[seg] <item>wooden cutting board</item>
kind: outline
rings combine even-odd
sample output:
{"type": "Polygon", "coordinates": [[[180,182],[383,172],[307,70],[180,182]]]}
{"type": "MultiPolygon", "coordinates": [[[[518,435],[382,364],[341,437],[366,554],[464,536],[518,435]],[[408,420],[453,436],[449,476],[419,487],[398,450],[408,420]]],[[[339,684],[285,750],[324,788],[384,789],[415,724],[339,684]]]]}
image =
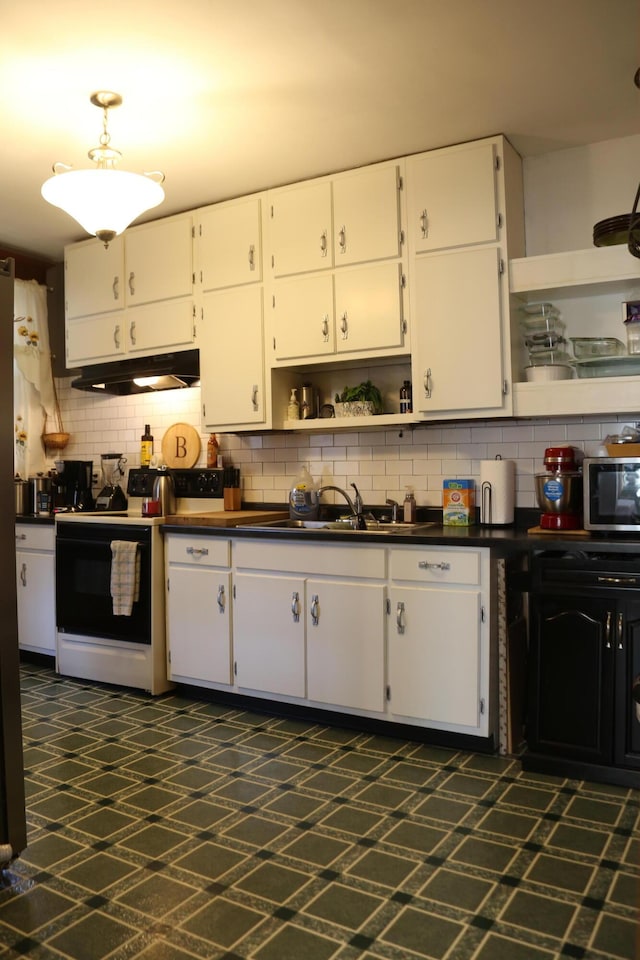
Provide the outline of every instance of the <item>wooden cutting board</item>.
{"type": "Polygon", "coordinates": [[[201,450],[201,440],[198,431],[188,423],[176,423],[169,427],[162,437],[161,445],[163,460],[169,468],[182,468],[186,469],[194,467],[199,458],[201,450]]]}
{"type": "Polygon", "coordinates": [[[202,526],[233,527],[245,524],[264,522],[270,520],[286,519],[289,515],[288,511],[240,510],[238,511],[218,511],[199,514],[193,513],[167,516],[163,521],[167,524],[172,524],[188,526],[202,526]]]}

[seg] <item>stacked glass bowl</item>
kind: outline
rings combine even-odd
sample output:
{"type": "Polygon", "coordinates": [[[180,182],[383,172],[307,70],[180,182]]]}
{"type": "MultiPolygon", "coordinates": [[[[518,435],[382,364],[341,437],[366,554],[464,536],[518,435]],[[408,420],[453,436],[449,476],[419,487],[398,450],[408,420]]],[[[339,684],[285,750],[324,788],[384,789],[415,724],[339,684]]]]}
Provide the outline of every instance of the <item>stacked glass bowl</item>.
{"type": "Polygon", "coordinates": [[[528,381],[541,381],[571,379],[574,372],[565,337],[565,325],[558,309],[548,302],[527,303],[520,308],[520,324],[526,348],[528,352],[529,363],[525,368],[525,374],[528,381]]]}

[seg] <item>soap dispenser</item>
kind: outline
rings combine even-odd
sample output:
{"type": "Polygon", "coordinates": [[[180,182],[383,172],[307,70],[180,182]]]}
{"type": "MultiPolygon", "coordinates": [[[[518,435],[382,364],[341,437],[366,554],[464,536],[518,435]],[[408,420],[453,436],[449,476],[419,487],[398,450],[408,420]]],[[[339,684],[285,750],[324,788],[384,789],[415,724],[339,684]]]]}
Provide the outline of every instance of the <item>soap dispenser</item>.
{"type": "Polygon", "coordinates": [[[407,487],[403,505],[403,518],[405,523],[413,523],[416,521],[417,507],[415,498],[413,493],[409,487],[407,487]]]}
{"type": "Polygon", "coordinates": [[[300,420],[300,406],[297,397],[297,388],[291,388],[291,395],[288,403],[287,412],[287,420],[300,420]]]}

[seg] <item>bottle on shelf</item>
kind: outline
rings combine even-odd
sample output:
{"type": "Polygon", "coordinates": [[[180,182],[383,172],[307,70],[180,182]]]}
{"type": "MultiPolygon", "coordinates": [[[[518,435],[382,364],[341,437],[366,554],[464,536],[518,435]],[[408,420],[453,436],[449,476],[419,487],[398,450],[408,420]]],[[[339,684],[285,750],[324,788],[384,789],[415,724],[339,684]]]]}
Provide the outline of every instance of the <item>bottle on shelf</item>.
{"type": "Polygon", "coordinates": [[[145,424],[145,433],[141,436],[140,457],[140,463],[141,467],[149,467],[154,453],[154,438],[150,431],[150,424],[145,424]]]}
{"type": "Polygon", "coordinates": [[[207,443],[207,468],[215,468],[218,466],[219,448],[219,444],[215,433],[211,433],[207,443]]]}
{"type": "Polygon", "coordinates": [[[404,380],[402,387],[400,389],[400,413],[403,414],[412,412],[412,388],[410,380],[404,380]]]}
{"type": "Polygon", "coordinates": [[[287,412],[287,420],[300,420],[300,405],[297,399],[297,388],[291,388],[291,395],[288,403],[287,412]]]}

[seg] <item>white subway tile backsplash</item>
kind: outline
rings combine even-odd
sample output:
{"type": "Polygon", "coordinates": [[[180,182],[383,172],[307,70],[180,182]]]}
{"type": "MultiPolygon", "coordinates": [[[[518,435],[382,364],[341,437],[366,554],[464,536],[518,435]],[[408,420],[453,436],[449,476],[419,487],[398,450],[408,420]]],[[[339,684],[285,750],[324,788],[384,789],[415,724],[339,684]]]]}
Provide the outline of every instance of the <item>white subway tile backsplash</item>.
{"type": "MultiPolygon", "coordinates": [[[[357,481],[367,505],[382,505],[387,498],[402,500],[407,485],[413,488],[419,505],[441,507],[443,480],[452,477],[472,477],[479,481],[480,461],[499,455],[516,463],[516,504],[520,507],[536,507],[534,475],[543,469],[544,447],[558,443],[571,443],[592,454],[607,434],[619,432],[623,424],[636,424],[636,417],[628,415],[616,419],[609,414],[606,418],[590,417],[555,418],[521,421],[455,423],[334,433],[326,422],[326,432],[218,434],[222,456],[240,467],[244,482],[243,497],[248,502],[286,503],[291,482],[304,462],[318,484],[334,483],[350,491],[349,484],[357,481]]],[[[63,457],[70,459],[92,459],[97,473],[101,452],[122,452],[131,467],[139,465],[139,445],[145,422],[150,424],[155,440],[155,453],[160,455],[162,435],[174,422],[201,423],[200,390],[196,389],[140,395],[136,397],[107,397],[73,390],[66,379],[57,384],[65,427],[72,437],[63,457]]],[[[202,450],[197,465],[205,465],[208,432],[201,429],[202,450]]]]}

